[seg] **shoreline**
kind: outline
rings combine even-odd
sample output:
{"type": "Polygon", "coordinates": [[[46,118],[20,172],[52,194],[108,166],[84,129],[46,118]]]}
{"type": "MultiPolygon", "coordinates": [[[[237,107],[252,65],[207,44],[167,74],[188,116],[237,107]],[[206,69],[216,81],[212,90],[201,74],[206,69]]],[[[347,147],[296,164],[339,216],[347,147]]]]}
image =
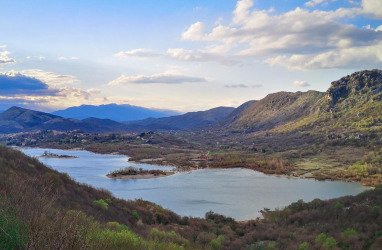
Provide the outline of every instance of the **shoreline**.
{"type": "MultiPolygon", "coordinates": [[[[66,150],[83,150],[98,154],[106,154],[119,155],[128,157],[128,161],[130,162],[148,164],[154,164],[160,166],[164,166],[174,167],[175,169],[174,173],[179,172],[185,172],[192,171],[200,169],[223,169],[242,168],[260,172],[267,175],[274,176],[282,176],[290,178],[313,179],[317,181],[342,181],[352,183],[357,183],[365,187],[375,188],[375,186],[365,184],[361,181],[354,180],[345,178],[318,178],[313,175],[309,176],[305,176],[307,173],[299,174],[295,172],[285,173],[275,173],[264,171],[260,168],[258,169],[244,166],[232,165],[234,166],[226,165],[223,167],[208,167],[203,168],[187,166],[186,168],[175,164],[171,164],[160,162],[155,161],[150,163],[150,161],[156,160],[156,158],[148,159],[141,159],[130,161],[131,156],[117,151],[102,151],[102,152],[95,150],[89,149],[82,147],[62,147],[51,145],[48,147],[43,147],[39,146],[35,147],[28,146],[27,148],[53,149],[66,150]]],[[[159,176],[147,176],[144,174],[140,178],[128,177],[130,176],[116,178],[107,176],[108,178],[115,179],[147,179],[170,176],[169,175],[159,176]]],[[[20,146],[18,146],[10,146],[16,148],[20,146]]]]}

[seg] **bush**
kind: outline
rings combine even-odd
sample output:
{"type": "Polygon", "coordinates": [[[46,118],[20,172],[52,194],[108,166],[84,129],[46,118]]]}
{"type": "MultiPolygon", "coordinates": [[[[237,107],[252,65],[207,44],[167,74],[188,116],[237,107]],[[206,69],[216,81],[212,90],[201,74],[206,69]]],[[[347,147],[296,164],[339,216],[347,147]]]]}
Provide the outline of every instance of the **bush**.
{"type": "Polygon", "coordinates": [[[178,234],[174,231],[163,231],[156,228],[152,228],[150,231],[150,239],[161,242],[175,243],[181,245],[186,246],[189,244],[188,240],[187,240],[178,234]]]}
{"type": "Polygon", "coordinates": [[[316,238],[315,241],[320,244],[326,249],[332,249],[336,248],[337,244],[337,241],[332,237],[324,233],[320,233],[316,238]]]}
{"type": "Polygon", "coordinates": [[[310,244],[308,242],[304,242],[302,243],[298,246],[298,250],[306,250],[310,249],[310,244]]]}
{"type": "Polygon", "coordinates": [[[96,200],[92,203],[95,205],[99,207],[104,210],[107,210],[109,205],[110,204],[106,203],[108,202],[102,199],[97,199],[99,200],[96,200]]]}
{"type": "Polygon", "coordinates": [[[134,210],[134,212],[133,210],[131,216],[132,214],[132,216],[135,220],[139,220],[140,216],[138,212],[134,210]]]}
{"type": "Polygon", "coordinates": [[[219,235],[219,236],[211,241],[210,244],[209,244],[212,249],[221,249],[223,246],[225,238],[223,235],[219,235]]]}
{"type": "Polygon", "coordinates": [[[354,237],[355,237],[359,234],[358,233],[355,229],[351,228],[348,228],[344,230],[341,235],[342,235],[343,238],[348,239],[354,237]]]}

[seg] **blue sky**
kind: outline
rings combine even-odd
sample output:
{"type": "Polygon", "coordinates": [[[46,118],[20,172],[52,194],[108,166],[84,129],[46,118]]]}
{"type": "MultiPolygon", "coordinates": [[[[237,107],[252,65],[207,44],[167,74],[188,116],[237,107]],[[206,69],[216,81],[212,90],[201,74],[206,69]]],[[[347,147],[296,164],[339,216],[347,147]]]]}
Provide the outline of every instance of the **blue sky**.
{"type": "Polygon", "coordinates": [[[382,68],[382,1],[378,0],[295,0],[249,0],[233,1],[229,0],[185,1],[168,0],[102,1],[40,1],[0,0],[0,78],[18,80],[22,83],[33,77],[50,91],[23,89],[23,84],[16,83],[12,88],[0,81],[0,110],[13,105],[18,105],[47,111],[82,104],[127,103],[140,106],[171,109],[182,111],[202,110],[218,106],[237,106],[248,100],[259,99],[270,93],[280,91],[306,91],[310,89],[325,91],[332,81],[357,70],[376,68],[382,68]]]}

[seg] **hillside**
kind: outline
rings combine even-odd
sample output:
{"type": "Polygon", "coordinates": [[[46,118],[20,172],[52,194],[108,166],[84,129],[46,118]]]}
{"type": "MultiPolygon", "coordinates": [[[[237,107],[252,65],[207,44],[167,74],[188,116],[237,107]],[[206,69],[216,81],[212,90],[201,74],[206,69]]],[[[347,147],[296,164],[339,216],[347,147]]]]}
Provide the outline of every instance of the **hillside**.
{"type": "Polygon", "coordinates": [[[266,97],[258,101],[252,101],[245,103],[233,111],[223,123],[222,129],[228,131],[251,133],[256,132],[287,132],[306,131],[324,134],[332,132],[344,133],[357,131],[362,133],[377,132],[381,132],[382,126],[382,71],[375,69],[356,72],[331,83],[331,87],[325,92],[312,91],[304,92],[279,92],[267,95],[266,97]]]}
{"type": "Polygon", "coordinates": [[[203,129],[208,128],[214,125],[218,125],[221,121],[222,122],[230,115],[234,108],[230,107],[219,107],[204,111],[191,112],[181,115],[174,116],[162,118],[152,119],[147,119],[139,121],[130,122],[126,123],[130,129],[137,130],[160,130],[164,131],[169,130],[188,130],[203,129]]]}
{"type": "Polygon", "coordinates": [[[330,134],[330,138],[335,139],[344,140],[354,136],[361,140],[367,140],[371,142],[378,140],[378,134],[382,133],[382,70],[366,70],[351,74],[331,83],[330,87],[318,103],[316,112],[313,112],[299,119],[290,122],[283,127],[278,128],[278,131],[288,132],[308,130],[317,134],[330,134]]]}
{"type": "Polygon", "coordinates": [[[263,211],[264,219],[245,222],[236,222],[232,219],[211,212],[207,213],[205,219],[181,217],[157,205],[142,200],[126,201],[112,197],[106,190],[99,190],[74,182],[65,174],[59,173],[42,165],[38,160],[26,156],[15,150],[0,146],[0,240],[0,249],[163,249],[311,249],[333,249],[337,247],[347,249],[351,247],[355,249],[380,249],[382,242],[381,234],[382,228],[382,188],[371,190],[354,197],[345,197],[327,201],[315,200],[308,203],[298,201],[279,211],[263,211]]]}
{"type": "Polygon", "coordinates": [[[298,92],[294,93],[288,92],[280,92],[267,95],[266,97],[258,101],[247,103],[244,107],[240,107],[235,117],[232,118],[227,125],[228,128],[234,130],[243,130],[247,132],[263,131],[271,129],[277,126],[280,126],[286,123],[300,118],[310,114],[316,111],[318,103],[324,96],[324,94],[316,91],[310,91],[306,92],[298,92]]]}
{"type": "Polygon", "coordinates": [[[120,123],[109,120],[105,120],[93,118],[82,120],[70,119],[64,118],[59,116],[37,111],[35,111],[17,107],[13,107],[0,114],[0,133],[11,133],[40,130],[55,130],[62,131],[81,130],[87,132],[101,132],[120,131],[124,130],[124,125],[120,123]]]}
{"type": "Polygon", "coordinates": [[[179,114],[178,112],[170,110],[166,110],[152,109],[136,106],[125,104],[120,105],[116,104],[106,104],[97,106],[95,105],[83,105],[74,107],[70,107],[66,109],[53,112],[52,114],[68,118],[81,119],[85,119],[91,117],[102,119],[108,119],[121,122],[128,121],[140,120],[148,118],[155,118],[166,117],[179,114]]]}

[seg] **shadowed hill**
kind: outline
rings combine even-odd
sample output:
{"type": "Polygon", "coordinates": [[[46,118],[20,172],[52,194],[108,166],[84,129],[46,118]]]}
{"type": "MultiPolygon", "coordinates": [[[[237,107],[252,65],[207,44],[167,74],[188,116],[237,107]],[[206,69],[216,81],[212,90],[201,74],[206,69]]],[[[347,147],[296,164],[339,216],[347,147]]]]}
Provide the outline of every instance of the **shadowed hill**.
{"type": "Polygon", "coordinates": [[[231,113],[235,109],[231,107],[218,107],[205,111],[191,112],[181,115],[162,118],[152,119],[147,119],[139,121],[126,123],[129,128],[136,130],[181,130],[202,129],[210,127],[224,121],[231,113]]]}
{"type": "Polygon", "coordinates": [[[60,131],[81,130],[87,132],[101,132],[120,131],[124,130],[124,125],[120,123],[109,120],[104,120],[95,118],[91,118],[83,120],[69,119],[46,113],[17,107],[13,107],[0,114],[0,133],[11,133],[27,131],[44,130],[56,130],[60,131]]]}

